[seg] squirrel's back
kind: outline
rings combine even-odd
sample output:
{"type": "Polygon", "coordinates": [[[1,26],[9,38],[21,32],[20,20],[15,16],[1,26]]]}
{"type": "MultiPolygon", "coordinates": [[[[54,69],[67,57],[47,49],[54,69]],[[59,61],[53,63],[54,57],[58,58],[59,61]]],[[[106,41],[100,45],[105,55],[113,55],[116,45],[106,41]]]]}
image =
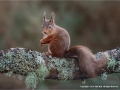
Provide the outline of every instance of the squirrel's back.
{"type": "Polygon", "coordinates": [[[54,39],[50,42],[49,47],[49,48],[53,55],[51,56],[59,57],[60,58],[64,57],[65,52],[69,49],[70,43],[70,37],[67,31],[64,29],[56,25],[55,24],[55,29],[56,29],[54,34],[56,35],[54,39]]]}

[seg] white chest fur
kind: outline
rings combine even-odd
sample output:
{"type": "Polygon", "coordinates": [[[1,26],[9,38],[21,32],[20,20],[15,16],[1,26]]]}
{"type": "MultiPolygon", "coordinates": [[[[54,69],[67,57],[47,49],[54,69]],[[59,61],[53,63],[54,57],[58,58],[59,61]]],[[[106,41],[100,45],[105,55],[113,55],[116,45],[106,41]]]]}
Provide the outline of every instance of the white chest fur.
{"type": "Polygon", "coordinates": [[[48,51],[51,55],[52,54],[50,50],[50,46],[48,44],[48,51]]]}

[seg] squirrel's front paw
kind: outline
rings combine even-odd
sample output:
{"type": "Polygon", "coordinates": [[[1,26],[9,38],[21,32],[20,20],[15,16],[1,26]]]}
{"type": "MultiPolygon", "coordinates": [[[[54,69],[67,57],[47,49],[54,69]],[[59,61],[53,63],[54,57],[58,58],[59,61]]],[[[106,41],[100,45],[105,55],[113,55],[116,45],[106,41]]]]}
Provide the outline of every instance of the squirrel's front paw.
{"type": "Polygon", "coordinates": [[[50,56],[52,56],[52,54],[48,52],[45,52],[45,55],[50,56]]]}
{"type": "Polygon", "coordinates": [[[46,55],[52,55],[48,52],[45,52],[46,55]]]}
{"type": "Polygon", "coordinates": [[[43,47],[43,42],[41,38],[40,43],[40,47],[43,47]]]}

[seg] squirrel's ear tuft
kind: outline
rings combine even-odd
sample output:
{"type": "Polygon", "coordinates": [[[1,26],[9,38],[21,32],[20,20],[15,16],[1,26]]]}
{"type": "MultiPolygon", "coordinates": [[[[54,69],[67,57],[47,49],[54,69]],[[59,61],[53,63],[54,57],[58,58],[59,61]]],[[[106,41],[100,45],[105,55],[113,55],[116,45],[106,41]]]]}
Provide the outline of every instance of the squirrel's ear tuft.
{"type": "Polygon", "coordinates": [[[44,10],[43,18],[43,22],[45,22],[46,18],[46,12],[44,10]]]}
{"type": "Polygon", "coordinates": [[[54,23],[54,18],[55,16],[53,11],[51,14],[50,22],[53,23],[54,23]]]}

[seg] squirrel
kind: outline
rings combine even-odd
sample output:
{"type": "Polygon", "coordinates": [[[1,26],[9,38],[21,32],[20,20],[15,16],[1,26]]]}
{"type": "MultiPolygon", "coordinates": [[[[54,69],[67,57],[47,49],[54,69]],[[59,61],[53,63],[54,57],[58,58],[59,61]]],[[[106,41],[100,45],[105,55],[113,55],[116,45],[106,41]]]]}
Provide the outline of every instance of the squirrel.
{"type": "Polygon", "coordinates": [[[74,46],[70,49],[69,50],[70,42],[70,36],[66,30],[56,25],[54,21],[54,15],[55,17],[54,13],[51,13],[51,17],[50,20],[47,20],[46,18],[46,14],[44,11],[43,18],[43,23],[42,27],[43,39],[40,40],[40,44],[41,48],[43,46],[41,45],[48,44],[48,53],[47,51],[46,55],[52,55],[53,57],[64,58],[70,58],[76,56],[78,60],[78,64],[81,72],[89,77],[93,77],[97,76],[97,72],[99,72],[106,64],[107,66],[108,60],[106,55],[103,55],[98,61],[95,57],[89,48],[84,46],[79,45],[75,46],[74,46]]]}
{"type": "Polygon", "coordinates": [[[40,40],[40,46],[42,47],[43,44],[48,44],[48,52],[45,54],[50,55],[54,56],[52,57],[57,57],[61,58],[64,57],[65,52],[69,49],[70,43],[70,37],[67,31],[67,30],[64,29],[56,25],[54,21],[54,13],[51,13],[51,17],[50,20],[47,20],[46,18],[46,14],[44,11],[43,18],[42,32],[44,36],[42,37],[44,38],[40,40]]]}

